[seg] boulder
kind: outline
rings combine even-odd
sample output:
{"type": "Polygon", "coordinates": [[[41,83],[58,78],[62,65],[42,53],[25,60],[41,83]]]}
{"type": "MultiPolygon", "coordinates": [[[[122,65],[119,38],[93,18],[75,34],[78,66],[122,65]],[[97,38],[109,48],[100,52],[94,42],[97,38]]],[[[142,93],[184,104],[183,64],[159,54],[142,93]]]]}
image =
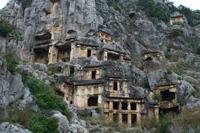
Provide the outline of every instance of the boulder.
{"type": "Polygon", "coordinates": [[[17,124],[13,124],[6,122],[2,123],[0,125],[0,133],[33,133],[27,129],[23,128],[21,125],[17,124]]]}
{"type": "Polygon", "coordinates": [[[68,133],[70,131],[69,128],[69,122],[67,118],[66,119],[66,115],[65,117],[61,112],[57,111],[54,111],[54,114],[51,116],[53,117],[57,119],[58,119],[59,128],[60,132],[64,133],[68,133]]]}

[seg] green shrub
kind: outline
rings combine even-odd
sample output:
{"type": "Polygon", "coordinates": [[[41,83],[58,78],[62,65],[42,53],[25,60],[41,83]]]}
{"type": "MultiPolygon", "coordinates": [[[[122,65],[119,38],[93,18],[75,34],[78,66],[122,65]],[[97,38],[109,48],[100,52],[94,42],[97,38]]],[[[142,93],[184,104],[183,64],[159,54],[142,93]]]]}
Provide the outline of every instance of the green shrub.
{"type": "Polygon", "coordinates": [[[17,40],[18,41],[22,40],[22,36],[20,32],[17,31],[15,26],[11,25],[7,20],[0,20],[0,36],[5,37],[11,37],[17,40]]]}
{"type": "Polygon", "coordinates": [[[34,112],[30,109],[28,109],[20,110],[15,107],[11,107],[7,109],[8,114],[7,118],[6,118],[1,122],[6,121],[12,123],[17,123],[22,125],[26,128],[30,130],[35,133],[59,133],[58,128],[58,120],[55,118],[53,118],[50,116],[45,115],[38,112],[34,112]]]}
{"type": "Polygon", "coordinates": [[[33,114],[30,120],[29,126],[28,129],[29,129],[34,133],[59,133],[58,128],[58,120],[56,118],[48,117],[44,115],[35,113],[36,114],[33,114]]]}
{"type": "Polygon", "coordinates": [[[193,96],[197,98],[200,98],[200,88],[196,86],[194,86],[193,85],[194,89],[192,93],[193,96]]]}
{"type": "Polygon", "coordinates": [[[167,115],[163,115],[160,119],[158,124],[158,128],[160,133],[169,133],[170,132],[169,129],[172,124],[172,116],[169,114],[165,114],[167,115]]]}
{"type": "Polygon", "coordinates": [[[8,22],[9,21],[4,20],[0,20],[0,36],[5,37],[6,37],[12,32],[13,32],[14,29],[15,31],[15,27],[8,22]]]}
{"type": "Polygon", "coordinates": [[[154,92],[153,97],[154,100],[160,101],[162,97],[161,96],[159,92],[154,92]]]}
{"type": "Polygon", "coordinates": [[[184,71],[182,67],[170,66],[172,67],[167,67],[167,72],[170,73],[174,72],[175,73],[179,75],[183,75],[184,71]]]}
{"type": "Polygon", "coordinates": [[[17,57],[18,56],[13,53],[10,53],[4,56],[5,60],[6,58],[7,65],[7,69],[13,74],[18,70],[16,68],[19,63],[20,59],[17,57]]]}
{"type": "Polygon", "coordinates": [[[61,112],[67,116],[69,120],[70,118],[71,120],[72,114],[68,109],[64,102],[63,102],[62,98],[61,98],[55,94],[55,92],[53,88],[38,79],[34,77],[30,77],[23,75],[23,80],[31,90],[32,94],[36,97],[37,101],[37,103],[40,107],[44,109],[57,110],[61,112]]]}
{"type": "Polygon", "coordinates": [[[190,26],[194,26],[198,24],[197,22],[196,24],[195,11],[193,11],[189,8],[186,7],[182,5],[181,4],[178,8],[179,12],[185,15],[190,26]]]}
{"type": "Polygon", "coordinates": [[[155,3],[154,0],[139,0],[137,3],[140,8],[144,11],[145,11],[148,17],[152,17],[156,18],[165,22],[168,22],[170,17],[170,13],[168,9],[159,3],[155,3]]]}

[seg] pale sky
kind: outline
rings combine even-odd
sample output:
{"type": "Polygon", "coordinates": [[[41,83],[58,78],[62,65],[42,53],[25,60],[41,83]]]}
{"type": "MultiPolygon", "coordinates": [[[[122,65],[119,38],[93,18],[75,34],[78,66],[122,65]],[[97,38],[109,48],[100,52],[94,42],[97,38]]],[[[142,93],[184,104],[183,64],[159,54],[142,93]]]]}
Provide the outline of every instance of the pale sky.
{"type": "Polygon", "coordinates": [[[179,6],[181,4],[185,6],[186,7],[188,7],[194,10],[199,9],[200,11],[200,0],[170,0],[170,1],[174,2],[175,6],[179,6]]]}
{"type": "Polygon", "coordinates": [[[1,9],[6,5],[9,0],[0,0],[0,9],[1,9]]]}
{"type": "MultiPolygon", "coordinates": [[[[194,10],[197,9],[199,9],[200,11],[200,0],[169,0],[173,2],[174,2],[176,6],[179,6],[181,4],[194,10]]],[[[0,9],[2,9],[6,4],[9,0],[0,0],[0,9]]]]}

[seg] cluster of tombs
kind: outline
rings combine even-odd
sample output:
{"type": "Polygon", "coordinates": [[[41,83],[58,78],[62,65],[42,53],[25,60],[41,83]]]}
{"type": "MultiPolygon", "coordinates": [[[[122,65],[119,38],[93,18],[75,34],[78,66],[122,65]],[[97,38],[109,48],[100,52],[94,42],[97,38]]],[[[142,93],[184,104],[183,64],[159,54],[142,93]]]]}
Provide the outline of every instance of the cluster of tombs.
{"type": "Polygon", "coordinates": [[[178,12],[174,12],[170,17],[170,25],[183,24],[187,21],[184,15],[178,12]]]}
{"type": "MultiPolygon", "coordinates": [[[[128,125],[131,126],[135,123],[140,123],[143,117],[154,116],[158,118],[159,114],[159,110],[167,111],[178,106],[176,99],[176,84],[161,84],[156,87],[162,98],[159,103],[148,102],[143,95],[135,95],[134,83],[135,79],[134,74],[131,68],[131,61],[130,54],[126,52],[120,44],[112,39],[112,34],[108,31],[102,29],[97,32],[92,30],[87,33],[84,37],[77,36],[76,32],[72,30],[68,31],[65,40],[53,43],[52,34],[48,32],[37,34],[35,37],[35,44],[32,49],[32,63],[41,63],[48,64],[50,70],[51,70],[58,75],[60,74],[63,82],[59,86],[59,91],[62,92],[65,101],[75,106],[81,110],[83,109],[87,109],[91,110],[100,109],[109,120],[115,120],[128,125]]],[[[144,53],[144,62],[151,62],[158,59],[158,53],[144,53]]]]}

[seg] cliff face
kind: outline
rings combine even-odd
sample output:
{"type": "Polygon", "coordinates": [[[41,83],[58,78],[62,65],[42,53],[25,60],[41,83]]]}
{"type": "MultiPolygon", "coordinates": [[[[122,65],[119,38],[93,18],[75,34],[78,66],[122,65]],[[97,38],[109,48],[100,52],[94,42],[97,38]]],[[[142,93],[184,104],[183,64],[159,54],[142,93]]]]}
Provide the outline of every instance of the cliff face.
{"type": "Polygon", "coordinates": [[[60,41],[65,40],[66,35],[68,31],[73,30],[79,32],[80,34],[88,32],[88,30],[93,29],[97,29],[99,24],[102,24],[103,22],[102,18],[97,16],[95,0],[91,0],[89,1],[85,0],[61,1],[54,1],[46,0],[42,1],[38,0],[33,0],[31,5],[24,9],[23,10],[19,3],[14,0],[9,2],[7,6],[2,10],[1,18],[6,18],[9,22],[17,27],[23,34],[23,41],[15,45],[20,45],[23,50],[30,53],[30,49],[34,42],[34,36],[40,33],[49,31],[50,32],[57,31],[54,36],[53,40],[60,41]]]}
{"type": "MultiPolygon", "coordinates": [[[[178,89],[178,100],[181,106],[194,107],[200,107],[200,31],[200,25],[190,26],[188,21],[186,19],[184,24],[170,25],[169,20],[162,17],[154,16],[150,16],[146,10],[139,5],[137,0],[53,0],[32,0],[31,4],[23,8],[23,4],[16,0],[11,0],[5,8],[1,10],[0,19],[4,19],[9,21],[13,25],[22,33],[22,40],[16,40],[12,38],[6,38],[0,37],[0,55],[14,51],[24,60],[30,61],[32,54],[32,49],[36,41],[35,36],[47,33],[52,33],[51,40],[53,44],[61,43],[68,39],[68,34],[74,32],[78,38],[85,37],[91,32],[98,32],[101,27],[111,32],[113,37],[120,45],[120,49],[122,49],[131,55],[131,71],[133,71],[135,75],[136,83],[135,87],[144,95],[144,90],[154,91],[156,86],[160,79],[165,78],[176,84],[178,89]],[[153,60],[153,66],[144,63],[144,55],[150,53],[155,53],[162,57],[162,59],[153,60]]],[[[19,75],[11,75],[7,70],[0,59],[0,72],[4,73],[0,77],[0,107],[4,108],[16,101],[18,106],[26,106],[26,104],[32,104],[33,100],[31,95],[28,90],[23,84],[19,75]],[[25,99],[19,100],[22,96],[25,99]],[[18,95],[18,89],[20,93],[18,95]]],[[[42,69],[36,70],[29,66],[21,66],[22,69],[31,73],[48,83],[56,82],[54,77],[49,76],[47,71],[42,69]]],[[[155,2],[160,4],[165,13],[163,14],[170,18],[170,13],[174,12],[170,5],[160,0],[156,0],[155,2]]],[[[74,121],[74,127],[78,127],[75,129],[81,129],[81,127],[85,127],[84,122],[77,122],[77,117],[74,121]]],[[[197,11],[195,18],[196,18],[195,22],[199,20],[199,14],[197,11]]]]}

